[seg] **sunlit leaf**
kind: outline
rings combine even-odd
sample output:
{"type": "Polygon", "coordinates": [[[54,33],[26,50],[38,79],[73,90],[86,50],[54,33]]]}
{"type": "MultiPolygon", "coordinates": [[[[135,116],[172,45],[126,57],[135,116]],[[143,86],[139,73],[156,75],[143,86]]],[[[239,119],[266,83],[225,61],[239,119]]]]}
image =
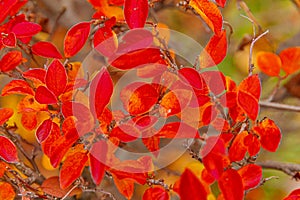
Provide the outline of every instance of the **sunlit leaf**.
{"type": "Polygon", "coordinates": [[[90,22],[81,22],[71,27],[67,33],[64,40],[64,54],[66,58],[72,57],[80,51],[86,42],[89,36],[90,32],[90,22]]]}
{"type": "Polygon", "coordinates": [[[238,87],[238,91],[237,96],[238,105],[242,108],[251,120],[255,120],[257,117],[259,110],[259,106],[258,102],[261,94],[261,84],[258,75],[253,75],[249,77],[248,77],[242,81],[238,87]]]}
{"type": "Polygon", "coordinates": [[[196,129],[182,122],[172,122],[167,124],[166,124],[157,132],[156,136],[158,136],[162,138],[195,138],[199,137],[198,132],[196,129]]]}
{"type": "Polygon", "coordinates": [[[68,156],[64,162],[60,171],[59,177],[60,183],[60,185],[62,189],[66,189],[68,187],[80,176],[82,172],[86,162],[88,161],[88,157],[86,153],[82,152],[77,152],[72,155],[68,156]]]}
{"type": "Polygon", "coordinates": [[[96,118],[100,117],[104,109],[108,104],[112,95],[113,91],[113,83],[109,73],[106,67],[103,67],[100,71],[93,79],[90,86],[90,92],[89,101],[90,109],[95,118],[96,118]]]}
{"type": "Polygon", "coordinates": [[[12,94],[17,94],[30,95],[34,95],[34,91],[33,90],[27,82],[23,80],[12,80],[12,81],[5,85],[3,89],[1,94],[2,96],[6,96],[12,94]]]}
{"type": "Polygon", "coordinates": [[[13,48],[16,47],[17,39],[16,40],[16,35],[14,33],[10,32],[7,36],[2,38],[2,44],[7,47],[9,48],[13,48]]]}
{"type": "Polygon", "coordinates": [[[39,86],[36,90],[35,97],[36,101],[41,104],[53,104],[57,103],[57,99],[54,93],[47,88],[48,87],[43,86],[39,86]]]}
{"type": "Polygon", "coordinates": [[[160,140],[159,136],[155,135],[156,130],[150,129],[149,129],[144,132],[143,131],[143,136],[142,141],[143,143],[152,154],[157,157],[158,156],[160,147],[159,148],[160,140]]]}
{"type": "Polygon", "coordinates": [[[42,30],[42,28],[39,24],[31,22],[22,22],[17,24],[12,28],[12,32],[15,33],[16,37],[19,38],[29,37],[34,35],[38,33],[42,30]]]}
{"type": "Polygon", "coordinates": [[[0,182],[0,199],[3,200],[14,200],[16,196],[14,189],[11,184],[10,184],[6,182],[0,182]]]}
{"type": "Polygon", "coordinates": [[[14,113],[13,109],[9,108],[0,108],[0,126],[2,126],[14,113]]]}
{"type": "Polygon", "coordinates": [[[67,84],[67,76],[66,71],[64,67],[60,61],[56,59],[54,59],[49,66],[47,70],[45,80],[47,88],[57,96],[55,97],[57,97],[64,92],[65,89],[67,84]]]}
{"type": "Polygon", "coordinates": [[[264,73],[270,76],[279,76],[280,71],[282,64],[281,60],[279,56],[273,53],[269,52],[259,52],[258,54],[257,52],[256,58],[257,64],[260,70],[264,73]]]}
{"type": "Polygon", "coordinates": [[[216,35],[220,35],[221,34],[222,24],[223,24],[222,15],[216,4],[213,3],[213,2],[206,0],[192,0],[188,2],[190,6],[195,9],[195,10],[207,24],[216,35]]]}
{"type": "Polygon", "coordinates": [[[34,69],[32,69],[28,70],[22,74],[24,78],[28,79],[33,81],[38,80],[42,83],[45,83],[46,70],[38,68],[34,69]]]}
{"type": "Polygon", "coordinates": [[[260,166],[253,164],[249,164],[239,169],[238,172],[240,175],[242,179],[244,190],[248,190],[248,189],[256,187],[261,181],[262,179],[262,170],[261,166],[260,166]]]}
{"type": "Polygon", "coordinates": [[[24,112],[22,113],[21,122],[24,128],[26,128],[28,130],[32,130],[36,128],[37,124],[37,113],[33,111],[34,112],[24,112]]]}
{"type": "Polygon", "coordinates": [[[41,123],[37,129],[35,134],[36,134],[37,141],[40,143],[42,143],[49,135],[51,131],[53,123],[51,119],[46,119],[48,120],[45,120],[41,123]]]}
{"type": "Polygon", "coordinates": [[[17,149],[13,142],[8,138],[2,135],[0,135],[0,145],[1,143],[0,150],[0,158],[6,161],[6,162],[13,163],[18,162],[18,158],[17,149]]]}
{"type": "Polygon", "coordinates": [[[55,45],[50,42],[42,41],[35,43],[31,48],[33,54],[44,57],[49,58],[54,58],[61,59],[62,57],[62,56],[55,45]]]}
{"type": "Polygon", "coordinates": [[[291,74],[299,70],[300,68],[300,47],[289,47],[291,48],[284,49],[284,50],[280,52],[279,56],[281,60],[282,64],[282,68],[287,74],[291,74]]]}
{"type": "Polygon", "coordinates": [[[170,195],[169,194],[164,188],[157,186],[156,187],[152,187],[147,189],[144,193],[142,199],[143,200],[168,200],[170,199],[170,195]]]}
{"type": "Polygon", "coordinates": [[[6,72],[10,71],[14,69],[19,65],[22,63],[22,53],[19,51],[10,51],[4,55],[0,61],[0,71],[5,72],[6,72]]]}
{"type": "Polygon", "coordinates": [[[10,11],[14,6],[15,5],[17,4],[18,0],[3,0],[0,5],[0,23],[2,23],[6,18],[9,14],[10,11]]]}
{"type": "Polygon", "coordinates": [[[239,133],[234,139],[230,147],[229,152],[229,157],[231,161],[239,161],[243,159],[247,151],[247,147],[244,143],[245,138],[248,134],[248,132],[246,131],[242,131],[244,132],[239,133]]]}
{"type": "Polygon", "coordinates": [[[244,199],[244,195],[243,184],[241,177],[237,171],[233,169],[229,169],[225,171],[218,182],[219,187],[224,197],[224,199],[229,200],[242,200],[244,199]]]}
{"type": "Polygon", "coordinates": [[[125,19],[130,29],[139,28],[143,28],[147,18],[148,14],[148,1],[146,0],[125,0],[124,7],[124,13],[125,19]]]}
{"type": "Polygon", "coordinates": [[[114,182],[116,186],[119,191],[125,198],[130,199],[132,198],[134,190],[134,181],[131,179],[123,179],[121,180],[116,177],[117,176],[112,175],[114,180],[114,182]]]}
{"type": "Polygon", "coordinates": [[[221,35],[216,35],[212,36],[208,43],[204,49],[201,53],[199,58],[200,66],[201,68],[205,68],[214,66],[222,62],[226,55],[227,51],[227,43],[226,30],[221,30],[223,31],[219,34],[221,35]]]}
{"type": "Polygon", "coordinates": [[[226,0],[216,0],[214,1],[218,4],[217,5],[222,7],[223,9],[226,3],[226,0]]]}
{"type": "Polygon", "coordinates": [[[135,140],[140,137],[141,133],[140,132],[137,128],[132,125],[126,124],[121,124],[113,129],[110,134],[110,137],[115,137],[124,142],[130,142],[135,140]]]}
{"type": "Polygon", "coordinates": [[[282,135],[281,136],[281,132],[277,125],[271,120],[267,118],[259,122],[257,126],[253,127],[253,131],[257,134],[259,135],[260,142],[263,148],[269,151],[274,152],[276,151],[280,143],[282,135]]]}

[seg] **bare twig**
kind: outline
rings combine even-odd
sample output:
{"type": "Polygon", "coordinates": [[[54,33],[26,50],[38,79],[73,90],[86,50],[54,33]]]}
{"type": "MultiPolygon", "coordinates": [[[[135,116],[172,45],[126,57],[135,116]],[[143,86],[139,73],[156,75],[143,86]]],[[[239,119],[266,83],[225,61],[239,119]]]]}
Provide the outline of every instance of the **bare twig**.
{"type": "Polygon", "coordinates": [[[260,101],[259,103],[261,107],[271,108],[279,110],[282,110],[296,112],[300,112],[300,106],[296,106],[283,104],[279,103],[264,101],[260,101]]]}
{"type": "Polygon", "coordinates": [[[299,177],[296,177],[300,171],[300,164],[292,163],[286,163],[275,161],[265,161],[263,162],[257,162],[256,164],[261,166],[263,168],[268,169],[272,169],[281,171],[290,176],[297,179],[299,177]]]}
{"type": "Polygon", "coordinates": [[[262,30],[260,24],[259,24],[254,16],[247,5],[243,0],[237,0],[237,3],[239,7],[243,10],[244,10],[244,11],[248,17],[249,18],[250,18],[252,22],[253,20],[253,22],[259,29],[260,32],[262,30]]]}
{"type": "Polygon", "coordinates": [[[260,183],[256,186],[245,191],[246,194],[253,190],[254,190],[265,184],[267,181],[274,179],[279,179],[279,177],[277,176],[269,176],[271,177],[263,178],[260,183]]]}
{"type": "Polygon", "coordinates": [[[165,190],[169,190],[172,189],[172,186],[167,185],[164,181],[163,179],[155,180],[157,179],[148,179],[147,181],[148,185],[151,185],[149,186],[154,185],[159,185],[165,188],[165,190]]]}
{"type": "Polygon", "coordinates": [[[281,83],[281,81],[284,79],[280,78],[279,78],[278,82],[277,82],[275,87],[274,88],[272,92],[266,101],[270,102],[273,101],[274,98],[276,94],[277,93],[281,83]]]}

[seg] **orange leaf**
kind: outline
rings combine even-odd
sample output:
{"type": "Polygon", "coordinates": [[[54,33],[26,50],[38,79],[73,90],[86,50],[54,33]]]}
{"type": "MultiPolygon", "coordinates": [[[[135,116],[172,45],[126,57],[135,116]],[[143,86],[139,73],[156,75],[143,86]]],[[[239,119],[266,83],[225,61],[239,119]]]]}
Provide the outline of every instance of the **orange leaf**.
{"type": "Polygon", "coordinates": [[[64,40],[64,54],[66,58],[72,57],[80,51],[86,42],[89,36],[90,30],[90,22],[81,22],[71,27],[67,33],[64,40]]]}
{"type": "Polygon", "coordinates": [[[201,52],[199,60],[200,60],[200,67],[202,68],[206,68],[214,66],[222,62],[226,55],[227,51],[227,43],[226,30],[221,30],[223,31],[219,34],[221,35],[214,35],[210,40],[202,52],[201,52]]]}
{"type": "Polygon", "coordinates": [[[143,28],[147,18],[148,14],[148,0],[125,0],[124,7],[124,13],[125,19],[130,29],[139,28],[143,28]]]}
{"type": "Polygon", "coordinates": [[[267,118],[259,122],[257,126],[253,127],[253,131],[260,136],[260,140],[261,146],[265,149],[269,151],[274,152],[276,151],[280,143],[281,139],[281,132],[280,130],[274,122],[274,121],[271,120],[267,118]]]}
{"type": "MultiPolygon", "coordinates": [[[[147,137],[143,137],[142,140],[143,143],[152,154],[157,157],[158,156],[160,147],[159,148],[160,138],[158,136],[154,135],[153,136],[147,137]]],[[[150,130],[146,130],[148,131],[152,130],[151,128],[150,130]]]]}
{"type": "Polygon", "coordinates": [[[235,161],[239,161],[243,159],[247,151],[247,146],[245,146],[244,141],[248,134],[248,132],[247,131],[243,131],[237,135],[233,141],[231,147],[230,145],[229,153],[229,157],[232,162],[235,161]]]}
{"type": "Polygon", "coordinates": [[[65,89],[67,84],[67,76],[66,71],[63,65],[59,60],[55,59],[54,59],[48,67],[45,79],[46,85],[49,90],[53,92],[56,96],[57,97],[64,92],[65,89]]]}
{"type": "Polygon", "coordinates": [[[4,55],[0,61],[0,71],[5,72],[6,72],[10,71],[14,69],[19,65],[22,63],[22,53],[19,51],[10,51],[4,55]]]}
{"type": "Polygon", "coordinates": [[[7,163],[3,162],[5,161],[0,161],[0,178],[2,178],[5,173],[7,168],[5,167],[7,167],[7,163]]]}
{"type": "Polygon", "coordinates": [[[23,80],[12,80],[12,81],[5,85],[3,89],[1,94],[2,96],[6,96],[12,94],[34,95],[34,91],[33,90],[27,82],[23,80]]]}
{"type": "Polygon", "coordinates": [[[11,185],[11,184],[4,182],[0,182],[0,199],[3,200],[14,200],[16,195],[14,190],[12,186],[11,185]]]}
{"type": "Polygon", "coordinates": [[[0,108],[0,126],[2,126],[14,113],[13,109],[9,108],[0,108]]]}
{"type": "Polygon", "coordinates": [[[198,132],[196,129],[182,122],[170,122],[172,123],[165,124],[155,135],[160,137],[161,138],[197,138],[199,137],[198,132]]]}
{"type": "Polygon", "coordinates": [[[37,124],[37,114],[34,110],[33,112],[24,112],[22,113],[21,122],[25,129],[26,128],[28,130],[32,130],[36,128],[37,124]]]}
{"type": "Polygon", "coordinates": [[[181,200],[192,200],[190,199],[197,200],[203,200],[207,199],[207,192],[205,188],[199,179],[190,169],[186,168],[179,180],[179,188],[174,190],[179,194],[181,200]]]}
{"type": "Polygon", "coordinates": [[[242,81],[238,87],[238,91],[237,96],[238,105],[242,108],[251,120],[255,120],[257,117],[259,110],[259,106],[258,102],[261,94],[261,84],[258,75],[253,75],[249,77],[248,77],[242,81]]]}
{"type": "Polygon", "coordinates": [[[122,124],[120,125],[115,127],[111,132],[109,136],[111,137],[115,137],[122,141],[123,142],[130,142],[135,140],[140,137],[141,133],[140,132],[137,128],[132,125],[128,124],[122,124]]]}
{"type": "Polygon", "coordinates": [[[261,71],[269,76],[279,76],[280,70],[282,66],[282,64],[279,56],[273,53],[269,52],[258,52],[256,56],[257,64],[259,68],[261,71]]]}
{"type": "Polygon", "coordinates": [[[170,199],[170,195],[169,194],[164,188],[157,186],[149,188],[144,192],[142,199],[143,200],[168,200],[170,199]]]}
{"type": "Polygon", "coordinates": [[[223,25],[223,21],[221,13],[217,6],[214,3],[207,0],[191,0],[190,2],[189,0],[189,5],[195,9],[195,10],[202,18],[216,35],[220,35],[221,34],[221,30],[223,25]]]}
{"type": "Polygon", "coordinates": [[[68,156],[67,157],[63,164],[59,175],[60,185],[62,189],[65,189],[71,185],[81,174],[85,166],[85,164],[88,160],[88,157],[86,153],[80,151],[68,156]]]}
{"type": "MultiPolygon", "coordinates": [[[[51,123],[51,130],[49,132],[48,136],[41,142],[43,151],[46,155],[50,156],[51,154],[51,148],[52,144],[56,142],[60,137],[61,136],[60,131],[60,127],[55,123],[51,123]]],[[[44,135],[40,132],[43,131],[38,129],[36,134],[38,141],[39,141],[45,137],[41,136],[39,135],[44,135]]],[[[45,125],[40,125],[43,126],[45,125]]]]}
{"type": "Polygon", "coordinates": [[[15,33],[16,37],[19,38],[23,38],[30,37],[38,33],[42,30],[42,28],[39,24],[31,22],[30,22],[24,21],[26,22],[21,22],[16,24],[12,29],[12,32],[15,33]]]}
{"type": "Polygon", "coordinates": [[[36,101],[41,104],[56,104],[58,102],[56,97],[55,94],[46,87],[44,86],[39,86],[36,90],[35,97],[36,101]]]}
{"type": "Polygon", "coordinates": [[[44,57],[49,58],[53,58],[62,59],[62,56],[55,45],[50,42],[41,41],[36,43],[31,47],[31,49],[33,54],[44,57]]]}
{"type": "Polygon", "coordinates": [[[121,94],[120,92],[120,97],[126,110],[132,115],[137,115],[142,114],[149,111],[155,104],[157,101],[159,97],[157,92],[152,85],[146,83],[140,82],[135,82],[131,84],[122,89],[121,94]]]}
{"type": "Polygon", "coordinates": [[[241,177],[237,171],[232,169],[229,169],[225,171],[221,177],[218,183],[220,189],[224,197],[224,199],[229,200],[242,200],[244,199],[244,195],[243,184],[241,177]]]}
{"type": "Polygon", "coordinates": [[[0,158],[7,162],[12,163],[18,162],[18,158],[17,149],[13,142],[9,139],[7,137],[0,135],[0,142],[1,146],[0,147],[0,158]]]}
{"type": "Polygon", "coordinates": [[[126,197],[127,199],[131,199],[133,195],[134,189],[134,181],[131,179],[123,179],[121,180],[116,177],[117,176],[112,175],[114,180],[114,182],[116,186],[120,193],[126,197]]]}
{"type": "MultiPolygon", "coordinates": [[[[61,189],[60,187],[59,178],[58,176],[55,176],[48,178],[42,183],[41,187],[43,192],[58,198],[62,198],[63,197],[70,191],[72,187],[71,186],[65,189],[61,189]]],[[[77,188],[75,189],[73,189],[70,194],[67,195],[69,196],[73,196],[81,193],[81,189],[77,188]]]]}
{"type": "Polygon", "coordinates": [[[96,185],[99,185],[101,182],[104,176],[106,164],[107,154],[108,150],[107,143],[104,141],[99,141],[93,145],[89,155],[90,165],[90,172],[92,176],[93,180],[96,185]]]}
{"type": "Polygon", "coordinates": [[[244,190],[248,190],[248,189],[256,187],[261,181],[262,179],[262,170],[261,166],[260,166],[253,164],[249,164],[239,169],[238,172],[240,175],[242,179],[244,190]]]}
{"type": "Polygon", "coordinates": [[[290,47],[280,52],[279,56],[281,60],[282,64],[282,68],[287,74],[288,75],[293,73],[299,70],[300,68],[300,47],[290,47]]]}
{"type": "Polygon", "coordinates": [[[35,68],[36,69],[31,69],[27,71],[22,74],[24,78],[34,81],[37,80],[41,82],[39,83],[45,83],[46,71],[45,69],[35,68]]]}

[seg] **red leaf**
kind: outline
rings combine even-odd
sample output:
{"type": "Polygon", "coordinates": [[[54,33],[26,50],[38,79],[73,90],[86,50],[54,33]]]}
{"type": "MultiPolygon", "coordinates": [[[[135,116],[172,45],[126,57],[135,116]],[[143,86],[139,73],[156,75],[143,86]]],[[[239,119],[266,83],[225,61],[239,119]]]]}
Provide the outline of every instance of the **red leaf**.
{"type": "Polygon", "coordinates": [[[197,138],[199,137],[198,132],[196,129],[182,122],[172,122],[167,124],[166,124],[159,130],[157,134],[154,135],[161,137],[162,138],[197,138]]]}
{"type": "Polygon", "coordinates": [[[105,141],[99,141],[93,145],[89,155],[90,165],[90,172],[92,176],[93,180],[96,185],[99,185],[101,182],[104,176],[106,164],[106,160],[108,149],[107,145],[105,141]]]}
{"type": "Polygon", "coordinates": [[[245,112],[251,120],[255,120],[257,117],[259,110],[259,106],[258,102],[261,94],[261,84],[258,75],[251,75],[253,76],[248,77],[242,81],[238,87],[238,91],[237,96],[238,104],[245,112]]]}
{"type": "Polygon", "coordinates": [[[47,87],[43,86],[39,86],[36,90],[35,97],[36,101],[41,104],[53,104],[57,103],[57,99],[56,97],[47,87]]]}
{"type": "Polygon", "coordinates": [[[39,24],[31,22],[27,22],[21,22],[17,24],[12,28],[12,32],[15,33],[15,34],[17,38],[21,38],[30,37],[38,33],[42,30],[42,28],[39,24]]]}
{"type": "Polygon", "coordinates": [[[16,47],[16,41],[17,43],[16,36],[14,33],[10,32],[9,34],[8,32],[8,35],[2,38],[2,44],[7,47],[9,48],[13,48],[16,47]]]}
{"type": "Polygon", "coordinates": [[[148,1],[146,0],[125,0],[124,5],[124,13],[125,19],[130,29],[139,28],[143,28],[145,24],[148,14],[148,1]]]}
{"type": "Polygon", "coordinates": [[[222,15],[216,4],[207,0],[191,0],[190,2],[189,0],[189,5],[195,9],[195,10],[202,18],[216,35],[220,35],[223,24],[222,15]]]}
{"type": "Polygon", "coordinates": [[[241,177],[236,170],[230,169],[229,169],[225,171],[221,177],[218,183],[220,189],[224,197],[224,199],[229,200],[243,200],[244,196],[243,183],[241,177]]]}
{"type": "Polygon", "coordinates": [[[253,156],[257,155],[260,150],[261,144],[257,136],[253,134],[248,134],[245,138],[244,140],[244,144],[247,146],[249,155],[252,156],[253,156]]]}
{"type": "Polygon", "coordinates": [[[232,162],[235,161],[239,161],[243,159],[247,151],[247,146],[245,146],[244,141],[247,136],[248,136],[248,132],[247,131],[243,131],[237,135],[233,141],[231,147],[230,145],[229,153],[229,157],[232,162]]]}
{"type": "Polygon", "coordinates": [[[220,93],[224,92],[226,84],[226,79],[223,73],[219,71],[204,71],[204,72],[200,74],[203,78],[208,86],[210,90],[210,92],[212,92],[216,95],[220,94],[220,93]]]}
{"type": "Polygon", "coordinates": [[[244,190],[248,190],[248,189],[256,187],[261,181],[262,179],[262,170],[261,166],[260,166],[253,164],[249,164],[239,169],[238,172],[242,179],[244,190]]]}
{"type": "Polygon", "coordinates": [[[67,84],[67,76],[66,71],[63,65],[59,60],[56,59],[52,61],[52,62],[48,67],[45,79],[46,84],[47,88],[53,92],[56,96],[57,97],[64,92],[65,89],[67,84]]]}
{"type": "Polygon", "coordinates": [[[3,56],[0,62],[0,71],[5,72],[6,72],[10,71],[14,69],[19,65],[22,63],[22,53],[19,51],[11,51],[9,52],[3,56]]]}
{"type": "Polygon", "coordinates": [[[259,68],[261,71],[269,76],[279,76],[280,70],[282,65],[281,60],[279,56],[273,53],[269,52],[258,52],[256,56],[257,64],[259,68]]]}
{"type": "Polygon", "coordinates": [[[208,195],[206,190],[202,183],[200,181],[198,177],[191,171],[187,168],[186,168],[179,180],[179,186],[178,191],[176,191],[179,195],[181,200],[192,200],[190,199],[197,200],[203,200],[207,199],[207,195],[208,195]]]}
{"type": "Polygon", "coordinates": [[[155,63],[159,63],[163,64],[166,62],[162,59],[160,49],[156,48],[148,48],[146,49],[141,49],[127,53],[123,54],[117,54],[109,58],[109,63],[113,66],[117,68],[122,70],[126,70],[138,67],[142,67],[145,65],[149,65],[155,63]]]}
{"type": "Polygon", "coordinates": [[[73,56],[80,51],[86,42],[89,36],[90,30],[90,22],[83,22],[79,23],[70,28],[65,37],[64,42],[64,54],[66,58],[72,57],[73,56]]]}
{"type": "Polygon", "coordinates": [[[124,142],[130,142],[135,140],[140,137],[141,133],[140,132],[137,128],[132,125],[126,124],[121,124],[113,129],[110,134],[110,137],[115,137],[124,142]]]}
{"type": "Polygon", "coordinates": [[[48,137],[51,131],[53,124],[52,120],[50,119],[46,119],[48,120],[44,120],[39,126],[38,129],[37,129],[35,134],[38,142],[41,143],[48,137]]]}
{"type": "Polygon", "coordinates": [[[62,189],[64,189],[70,186],[81,174],[84,168],[85,164],[88,161],[88,157],[86,153],[81,152],[77,152],[72,155],[68,156],[64,162],[60,171],[59,177],[60,181],[60,185],[62,189]]]}
{"type": "Polygon", "coordinates": [[[131,199],[134,191],[134,180],[130,179],[123,179],[121,180],[116,177],[117,176],[112,175],[114,180],[114,182],[116,186],[120,193],[126,197],[127,199],[131,199]]]}
{"type": "Polygon", "coordinates": [[[56,123],[52,123],[51,125],[51,129],[48,135],[41,143],[43,151],[46,155],[50,157],[52,152],[51,151],[51,146],[61,137],[60,128],[56,123]]]}
{"type": "MultiPolygon", "coordinates": [[[[207,90],[205,81],[204,80],[202,76],[200,76],[199,72],[192,68],[184,67],[186,68],[181,68],[178,72],[181,77],[182,80],[187,84],[198,90],[207,90]]],[[[205,93],[204,91],[203,93],[205,93]]]]}
{"type": "Polygon", "coordinates": [[[223,31],[219,34],[221,35],[214,35],[210,40],[202,52],[201,52],[199,60],[200,60],[200,67],[205,68],[211,67],[216,65],[222,62],[226,55],[227,51],[227,43],[226,30],[221,30],[223,31]]]}
{"type": "Polygon", "coordinates": [[[300,198],[300,189],[297,189],[293,191],[285,198],[282,200],[299,200],[300,198]]]}
{"type": "Polygon", "coordinates": [[[6,182],[0,182],[0,199],[3,200],[11,200],[15,199],[16,195],[14,189],[11,184],[10,184],[6,182]]]}
{"type": "Polygon", "coordinates": [[[13,109],[9,108],[0,108],[0,126],[2,126],[14,113],[13,109]]]}
{"type": "Polygon", "coordinates": [[[54,58],[61,59],[62,57],[62,56],[56,47],[55,45],[50,42],[41,41],[34,44],[31,49],[33,54],[44,57],[49,58],[54,58]]]}
{"type": "Polygon", "coordinates": [[[6,96],[12,94],[32,95],[34,95],[34,91],[33,90],[27,82],[23,80],[12,80],[11,82],[4,86],[4,87],[1,94],[2,96],[6,96]]]}
{"type": "Polygon", "coordinates": [[[12,163],[18,162],[18,156],[16,147],[12,141],[6,137],[1,135],[0,136],[0,158],[7,162],[12,163]]]}
{"type": "Polygon", "coordinates": [[[122,89],[121,94],[120,92],[120,97],[123,103],[125,109],[132,115],[137,115],[142,114],[149,111],[155,104],[157,101],[159,97],[157,92],[153,87],[152,85],[141,82],[135,82],[131,84],[122,89]]]}
{"type": "Polygon", "coordinates": [[[222,7],[223,9],[226,3],[226,0],[216,0],[214,1],[218,4],[217,5],[222,7]]]}
{"type": "Polygon", "coordinates": [[[34,68],[36,69],[31,69],[27,71],[22,74],[24,78],[29,79],[35,81],[33,80],[38,80],[42,83],[45,83],[46,71],[46,70],[38,68],[34,68]]]}
{"type": "Polygon", "coordinates": [[[276,151],[280,143],[281,137],[281,132],[280,130],[274,122],[274,121],[271,120],[267,118],[262,121],[258,123],[258,126],[253,127],[253,131],[260,136],[260,142],[263,148],[269,151],[274,152],[276,151]]]}
{"type": "Polygon", "coordinates": [[[147,133],[143,132],[143,136],[142,141],[143,143],[152,154],[157,157],[158,156],[160,147],[159,148],[160,138],[156,135],[154,135],[156,131],[152,129],[146,130],[147,133]],[[150,132],[150,134],[148,134],[152,136],[148,136],[147,136],[148,132],[150,132]]]}
{"type": "Polygon", "coordinates": [[[0,9],[0,23],[2,23],[6,18],[9,14],[10,10],[14,7],[15,4],[17,4],[18,0],[3,0],[2,2],[1,0],[0,9]]]}
{"type": "Polygon", "coordinates": [[[142,199],[143,200],[168,200],[170,199],[170,195],[169,194],[164,188],[157,186],[149,188],[144,192],[142,199]]]}
{"type": "Polygon", "coordinates": [[[300,68],[300,47],[290,47],[280,52],[279,56],[282,62],[282,68],[287,74],[291,74],[299,70],[300,68]]]}
{"type": "Polygon", "coordinates": [[[21,122],[25,129],[30,130],[30,131],[36,128],[37,124],[37,113],[35,112],[23,112],[22,115],[21,122]]]}
{"type": "Polygon", "coordinates": [[[110,101],[113,91],[113,83],[109,73],[106,67],[103,67],[100,71],[94,78],[91,83],[90,88],[90,94],[89,98],[90,108],[91,112],[94,116],[96,118],[100,117],[104,109],[108,104],[110,101]]]}

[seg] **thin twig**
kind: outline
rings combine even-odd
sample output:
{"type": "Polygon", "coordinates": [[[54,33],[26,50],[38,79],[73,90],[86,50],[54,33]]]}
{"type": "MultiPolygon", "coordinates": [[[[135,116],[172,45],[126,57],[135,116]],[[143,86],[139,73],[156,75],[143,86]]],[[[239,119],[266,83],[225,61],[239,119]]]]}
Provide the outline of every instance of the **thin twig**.
{"type": "Polygon", "coordinates": [[[245,194],[249,193],[249,192],[258,188],[265,184],[267,181],[274,179],[279,179],[279,177],[277,176],[269,176],[271,177],[263,178],[260,183],[256,186],[245,191],[245,194]]]}
{"type": "Polygon", "coordinates": [[[278,91],[279,87],[280,89],[280,83],[281,85],[282,78],[279,78],[279,79],[276,84],[276,85],[273,90],[272,92],[266,101],[270,102],[273,101],[273,100],[275,96],[278,91]]]}
{"type": "Polygon", "coordinates": [[[300,112],[300,106],[296,106],[283,104],[279,103],[264,101],[260,101],[259,104],[262,107],[271,108],[279,110],[282,110],[296,112],[300,112]]]}
{"type": "Polygon", "coordinates": [[[263,168],[268,169],[272,169],[281,171],[288,175],[294,177],[292,178],[297,178],[296,176],[300,171],[300,164],[292,163],[287,163],[275,161],[266,161],[262,162],[257,162],[256,164],[261,166],[263,168]]]}
{"type": "Polygon", "coordinates": [[[237,3],[240,8],[243,9],[246,14],[253,22],[259,29],[260,32],[262,30],[260,25],[257,21],[249,8],[245,2],[241,0],[237,0],[237,3]]]}
{"type": "Polygon", "coordinates": [[[163,179],[155,180],[157,179],[148,179],[147,181],[148,185],[151,185],[149,186],[154,185],[159,185],[163,187],[164,187],[165,190],[169,190],[173,188],[172,187],[170,184],[170,186],[165,183],[163,179]]]}

